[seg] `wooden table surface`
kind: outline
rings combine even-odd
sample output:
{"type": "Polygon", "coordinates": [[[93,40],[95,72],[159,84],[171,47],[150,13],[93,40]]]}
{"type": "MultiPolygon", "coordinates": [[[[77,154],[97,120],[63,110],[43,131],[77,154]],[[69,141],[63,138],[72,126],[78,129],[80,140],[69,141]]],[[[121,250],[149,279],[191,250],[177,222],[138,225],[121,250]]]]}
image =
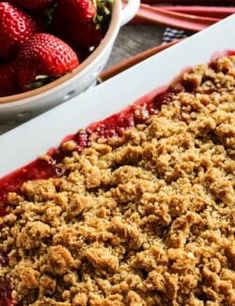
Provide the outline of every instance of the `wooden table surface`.
{"type": "MultiPolygon", "coordinates": [[[[139,52],[146,50],[152,47],[161,43],[161,38],[164,30],[160,27],[156,26],[129,25],[122,28],[119,34],[114,47],[113,51],[106,67],[107,68],[122,61],[124,59],[139,52]]],[[[0,124],[0,134],[1,134],[15,127],[22,123],[10,122],[6,124],[0,124]]]]}
{"type": "Polygon", "coordinates": [[[140,52],[148,49],[161,43],[162,36],[164,29],[158,26],[154,26],[148,25],[149,26],[135,25],[129,25],[122,28],[117,39],[109,61],[106,67],[109,67],[120,62],[130,56],[140,52]]]}

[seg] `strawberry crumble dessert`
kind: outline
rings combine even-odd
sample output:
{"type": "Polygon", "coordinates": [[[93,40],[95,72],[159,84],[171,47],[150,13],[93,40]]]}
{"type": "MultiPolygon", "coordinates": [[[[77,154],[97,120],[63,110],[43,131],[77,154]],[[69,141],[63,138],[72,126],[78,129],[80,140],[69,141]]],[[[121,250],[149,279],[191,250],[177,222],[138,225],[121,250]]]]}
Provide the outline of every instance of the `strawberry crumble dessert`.
{"type": "Polygon", "coordinates": [[[199,306],[235,306],[235,56],[226,55],[215,60],[210,64],[199,65],[186,73],[164,93],[157,95],[147,103],[134,106],[129,110],[79,132],[71,140],[65,141],[56,152],[42,157],[40,162],[47,164],[51,172],[22,180],[14,189],[8,181],[0,180],[2,205],[0,224],[0,305],[65,306],[174,306],[178,305],[199,306]]]}

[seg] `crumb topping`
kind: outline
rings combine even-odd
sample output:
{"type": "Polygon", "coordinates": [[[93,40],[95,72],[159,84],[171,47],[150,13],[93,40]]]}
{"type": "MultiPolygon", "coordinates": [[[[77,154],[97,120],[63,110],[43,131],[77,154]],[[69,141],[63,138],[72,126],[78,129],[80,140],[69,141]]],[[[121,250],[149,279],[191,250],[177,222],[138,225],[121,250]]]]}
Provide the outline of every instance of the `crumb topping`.
{"type": "Polygon", "coordinates": [[[0,269],[0,279],[9,281],[12,288],[12,296],[20,305],[43,306],[173,306],[181,305],[198,306],[235,306],[235,67],[235,56],[220,58],[210,65],[200,65],[183,75],[181,82],[184,86],[180,92],[175,94],[170,103],[163,106],[157,114],[151,116],[145,123],[125,131],[121,137],[93,140],[91,146],[78,153],[73,142],[64,143],[63,148],[69,152],[59,166],[62,173],[61,177],[42,180],[28,181],[24,183],[19,194],[9,192],[6,216],[0,218],[0,250],[8,255],[8,264],[0,269]]]}

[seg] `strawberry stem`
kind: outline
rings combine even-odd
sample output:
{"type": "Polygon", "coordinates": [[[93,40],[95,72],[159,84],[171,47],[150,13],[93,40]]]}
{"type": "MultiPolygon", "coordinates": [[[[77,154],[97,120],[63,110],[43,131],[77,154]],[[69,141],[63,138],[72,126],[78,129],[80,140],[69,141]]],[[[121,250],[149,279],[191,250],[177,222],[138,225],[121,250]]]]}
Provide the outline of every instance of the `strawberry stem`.
{"type": "Polygon", "coordinates": [[[26,86],[29,89],[36,89],[48,84],[54,81],[60,77],[61,77],[60,75],[54,76],[42,75],[38,75],[37,77],[36,75],[35,81],[34,81],[26,86]]]}
{"type": "Polygon", "coordinates": [[[98,24],[100,28],[103,28],[110,20],[112,10],[113,0],[96,0],[97,14],[96,14],[94,22],[98,24]]]}

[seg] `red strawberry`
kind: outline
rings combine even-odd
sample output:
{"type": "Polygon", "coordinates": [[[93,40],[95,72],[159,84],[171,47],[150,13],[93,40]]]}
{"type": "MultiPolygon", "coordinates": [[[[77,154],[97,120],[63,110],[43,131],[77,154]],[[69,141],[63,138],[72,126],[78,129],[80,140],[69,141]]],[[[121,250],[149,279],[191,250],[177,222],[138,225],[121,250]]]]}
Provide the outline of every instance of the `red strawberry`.
{"type": "Polygon", "coordinates": [[[53,25],[53,32],[59,37],[68,43],[73,46],[74,49],[84,48],[89,49],[87,48],[95,46],[94,47],[98,46],[103,37],[103,32],[94,22],[84,23],[78,23],[80,22],[74,23],[68,23],[70,22],[65,23],[62,19],[60,20],[57,19],[53,25]]]}
{"type": "Polygon", "coordinates": [[[90,21],[95,18],[96,14],[96,1],[94,0],[59,0],[59,6],[58,4],[57,14],[63,16],[63,19],[66,20],[70,22],[83,22],[85,23],[90,21]]]}
{"type": "Polygon", "coordinates": [[[16,72],[15,74],[16,63],[11,61],[11,62],[4,64],[0,64],[0,97],[8,96],[11,95],[16,94],[18,90],[17,91],[16,72]]]}
{"type": "Polygon", "coordinates": [[[36,10],[43,9],[49,6],[55,2],[55,0],[12,0],[8,2],[11,2],[23,9],[32,10],[36,10]]]}
{"type": "Polygon", "coordinates": [[[53,31],[58,35],[73,45],[74,47],[83,48],[95,47],[98,46],[103,37],[110,19],[111,13],[110,1],[106,0],[60,0],[58,7],[55,12],[54,20],[52,26],[53,31]]]}
{"type": "Polygon", "coordinates": [[[94,47],[98,46],[103,37],[103,34],[100,28],[97,28],[97,25],[94,23],[83,24],[85,23],[78,23],[80,24],[70,25],[66,28],[66,35],[71,42],[75,45],[79,47],[89,48],[90,47],[94,47]]]}
{"type": "Polygon", "coordinates": [[[0,59],[5,58],[10,56],[14,53],[18,51],[19,47],[23,45],[27,40],[29,38],[36,32],[36,25],[34,21],[25,13],[13,6],[6,2],[2,2],[0,5],[0,59]]]}
{"type": "MultiPolygon", "coordinates": [[[[22,90],[27,90],[30,88],[28,86],[37,80],[37,76],[49,77],[49,82],[53,77],[55,78],[65,74],[69,72],[79,65],[79,61],[77,56],[73,49],[64,42],[58,38],[52,35],[44,33],[35,34],[35,35],[27,41],[20,51],[18,59],[19,63],[18,76],[18,81],[20,86],[22,90]]],[[[42,86],[45,80],[41,80],[43,81],[42,86]]],[[[48,83],[48,78],[46,80],[48,83]]]]}

